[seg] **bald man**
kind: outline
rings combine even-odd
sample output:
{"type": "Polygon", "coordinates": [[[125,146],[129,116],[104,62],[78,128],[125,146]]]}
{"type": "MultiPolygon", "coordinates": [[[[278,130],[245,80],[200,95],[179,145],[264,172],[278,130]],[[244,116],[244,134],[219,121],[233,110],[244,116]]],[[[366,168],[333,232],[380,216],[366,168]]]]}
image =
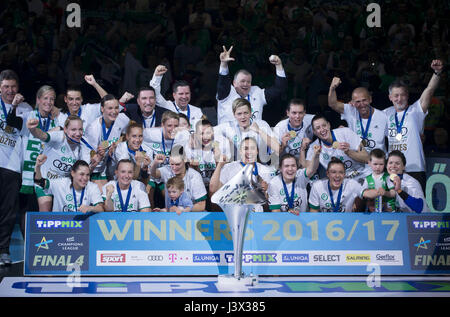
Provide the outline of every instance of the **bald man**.
{"type": "Polygon", "coordinates": [[[352,130],[359,136],[364,147],[369,154],[372,149],[378,148],[386,152],[387,136],[388,130],[387,117],[383,112],[375,108],[371,105],[372,99],[368,90],[363,87],[359,87],[353,90],[352,95],[352,100],[348,103],[343,103],[337,100],[336,92],[336,88],[340,85],[341,81],[339,77],[334,77],[329,88],[328,101],[329,106],[335,111],[341,114],[341,119],[344,119],[348,123],[348,127],[352,130]]]}

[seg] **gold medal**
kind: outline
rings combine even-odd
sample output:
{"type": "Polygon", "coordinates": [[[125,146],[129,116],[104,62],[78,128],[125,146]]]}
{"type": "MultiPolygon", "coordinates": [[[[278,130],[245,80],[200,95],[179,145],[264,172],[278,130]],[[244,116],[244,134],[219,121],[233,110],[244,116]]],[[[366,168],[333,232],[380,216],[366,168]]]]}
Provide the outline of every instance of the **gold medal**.
{"type": "Polygon", "coordinates": [[[395,138],[399,141],[403,140],[402,139],[402,134],[400,133],[398,133],[395,138]]]}
{"type": "Polygon", "coordinates": [[[398,174],[393,174],[395,173],[391,174],[390,175],[389,177],[391,181],[395,181],[394,180],[397,175],[398,174]]]}
{"type": "Polygon", "coordinates": [[[109,143],[109,142],[105,140],[106,141],[102,141],[101,144],[101,146],[106,149],[107,147],[108,149],[109,143]]]}
{"type": "Polygon", "coordinates": [[[334,149],[338,149],[340,144],[338,143],[340,142],[334,141],[332,144],[332,148],[334,149]]]}
{"type": "Polygon", "coordinates": [[[297,136],[297,134],[294,130],[290,130],[289,133],[289,134],[292,140],[293,139],[297,136]]]}
{"type": "Polygon", "coordinates": [[[369,139],[362,139],[362,143],[364,147],[367,147],[369,143],[368,140],[369,139]]]}
{"type": "Polygon", "coordinates": [[[216,141],[215,140],[212,144],[212,148],[215,149],[219,147],[219,143],[216,141]]]}
{"type": "Polygon", "coordinates": [[[95,150],[91,150],[90,153],[90,157],[92,158],[96,155],[96,151],[95,150]]]}
{"type": "Polygon", "coordinates": [[[313,148],[315,149],[313,150],[318,150],[320,147],[321,146],[317,144],[316,145],[315,144],[313,148]]]}
{"type": "Polygon", "coordinates": [[[11,134],[13,133],[13,129],[15,128],[12,127],[7,125],[4,130],[6,133],[11,134]]]}

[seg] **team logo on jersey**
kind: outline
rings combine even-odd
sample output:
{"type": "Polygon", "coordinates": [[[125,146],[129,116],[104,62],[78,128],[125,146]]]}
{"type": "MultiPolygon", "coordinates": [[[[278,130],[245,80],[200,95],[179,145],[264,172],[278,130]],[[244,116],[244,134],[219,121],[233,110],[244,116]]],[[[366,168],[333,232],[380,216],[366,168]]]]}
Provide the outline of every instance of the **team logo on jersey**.
{"type": "Polygon", "coordinates": [[[66,200],[68,201],[72,201],[73,200],[73,196],[71,194],[67,194],[66,196],[66,200]]]}
{"type": "Polygon", "coordinates": [[[324,192],[321,196],[321,199],[325,201],[328,200],[328,195],[325,193],[324,192]]]}

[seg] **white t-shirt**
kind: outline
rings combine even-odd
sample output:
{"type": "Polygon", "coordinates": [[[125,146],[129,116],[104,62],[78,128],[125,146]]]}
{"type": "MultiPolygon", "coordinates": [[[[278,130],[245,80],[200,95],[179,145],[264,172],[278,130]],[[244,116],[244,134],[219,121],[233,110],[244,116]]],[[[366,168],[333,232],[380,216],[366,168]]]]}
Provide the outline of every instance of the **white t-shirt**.
{"type": "MultiPolygon", "coordinates": [[[[101,116],[102,116],[101,109],[101,105],[100,103],[96,103],[94,104],[87,104],[81,105],[77,115],[80,117],[83,122],[83,130],[85,131],[88,126],[97,118],[101,116]]],[[[61,112],[57,117],[59,125],[64,128],[64,124],[69,115],[70,114],[66,113],[61,112]]]]}
{"type": "MultiPolygon", "coordinates": [[[[112,158],[113,160],[113,164],[114,168],[120,160],[125,159],[129,159],[136,163],[135,156],[135,152],[134,152],[128,148],[127,142],[126,141],[124,142],[120,142],[117,146],[115,150],[112,158]]],[[[153,158],[153,153],[152,149],[147,146],[146,144],[142,144],[139,150],[137,151],[144,152],[148,157],[153,158]]]]}
{"type": "MultiPolygon", "coordinates": [[[[139,211],[145,208],[151,208],[150,202],[147,194],[145,190],[145,185],[141,182],[134,180],[132,180],[130,185],[131,189],[130,199],[127,208],[127,212],[134,212],[139,211]]],[[[114,211],[117,212],[117,211],[121,212],[122,210],[119,195],[117,189],[117,181],[113,180],[103,186],[102,191],[102,197],[103,201],[106,201],[106,189],[108,185],[114,185],[114,191],[111,197],[114,203],[114,211]]],[[[123,204],[126,204],[127,195],[130,188],[124,190],[120,190],[121,195],[123,204]]]]}
{"type": "Polygon", "coordinates": [[[398,150],[404,154],[407,160],[405,170],[407,172],[420,172],[425,171],[425,157],[422,142],[420,136],[423,132],[425,118],[429,112],[424,113],[419,100],[411,105],[404,111],[397,113],[398,122],[401,122],[404,112],[406,111],[406,113],[401,131],[402,137],[400,141],[396,140],[397,130],[395,120],[396,109],[392,106],[384,110],[385,113],[388,119],[388,130],[389,151],[398,150]]]}
{"type": "MultiPolygon", "coordinates": [[[[239,154],[240,156],[239,150],[241,143],[241,141],[247,137],[251,137],[255,139],[258,145],[259,157],[263,162],[269,160],[269,154],[273,152],[268,148],[266,141],[259,134],[249,128],[247,131],[242,131],[239,126],[236,120],[233,122],[226,122],[214,127],[214,135],[220,136],[232,141],[234,154],[232,158],[236,160],[240,159],[239,154]],[[267,160],[263,159],[267,157],[267,160]]],[[[267,122],[263,120],[253,120],[258,126],[261,129],[270,137],[276,138],[271,128],[267,122]]]]}
{"type": "MultiPolygon", "coordinates": [[[[284,187],[281,174],[274,177],[270,182],[268,187],[269,205],[269,209],[279,209],[282,211],[289,211],[289,206],[287,196],[284,187]]],[[[303,212],[308,211],[308,203],[307,192],[306,187],[309,181],[306,175],[306,169],[299,169],[296,174],[294,188],[293,209],[303,212]]],[[[289,195],[291,195],[292,189],[292,183],[286,183],[286,187],[289,195]]]]}
{"type": "Polygon", "coordinates": [[[285,134],[292,130],[296,131],[296,136],[288,141],[283,153],[290,153],[298,158],[299,156],[302,143],[302,139],[306,137],[312,140],[313,134],[311,124],[312,119],[315,115],[307,114],[303,117],[303,122],[299,129],[294,129],[289,123],[289,118],[285,119],[281,121],[275,126],[273,130],[280,144],[282,143],[282,139],[285,134]]]}
{"type": "MultiPolygon", "coordinates": [[[[322,148],[319,161],[322,166],[326,169],[333,156],[344,162],[346,175],[347,178],[361,179],[371,173],[370,167],[366,164],[361,163],[354,160],[348,156],[341,150],[337,149],[333,149],[333,147],[327,147],[320,139],[316,139],[309,147],[307,153],[306,160],[310,161],[314,153],[313,145],[320,145],[322,148]]],[[[350,144],[350,150],[358,150],[361,142],[360,137],[354,132],[348,128],[345,127],[332,130],[336,138],[336,142],[346,142],[350,144]]]]}
{"type": "MultiPolygon", "coordinates": [[[[44,189],[45,193],[53,196],[53,206],[52,211],[57,212],[75,212],[75,202],[74,200],[72,183],[70,178],[65,177],[63,178],[49,180],[49,184],[48,188],[44,189]]],[[[84,190],[83,199],[81,202],[82,191],[75,191],[76,198],[76,203],[78,210],[81,205],[94,206],[98,204],[103,202],[102,196],[100,191],[97,185],[89,181],[84,190]]]]}
{"type": "MultiPolygon", "coordinates": [[[[318,208],[322,212],[333,212],[334,210],[330,192],[328,188],[328,179],[322,179],[313,183],[310,193],[309,200],[309,204],[310,208],[318,208]]],[[[342,188],[341,199],[338,208],[337,208],[339,212],[352,212],[352,209],[355,198],[359,197],[361,192],[361,185],[356,181],[352,179],[344,179],[342,184],[342,188]]],[[[339,190],[332,190],[333,201],[336,206],[337,203],[339,190]]]]}
{"type": "Polygon", "coordinates": [[[41,173],[44,178],[51,179],[66,177],[70,177],[70,171],[74,163],[79,160],[88,155],[89,150],[85,145],[75,143],[69,144],[69,143],[63,131],[51,131],[47,132],[49,136],[48,141],[44,142],[44,149],[43,154],[47,156],[47,160],[41,167],[41,173]]]}
{"type": "MultiPolygon", "coordinates": [[[[119,113],[111,128],[110,132],[109,137],[103,136],[102,122],[102,118],[101,116],[97,118],[86,128],[85,133],[85,138],[88,143],[96,150],[103,141],[108,141],[109,145],[111,145],[119,140],[120,136],[124,133],[129,123],[130,119],[123,113],[119,113]]],[[[106,168],[109,155],[108,150],[104,158],[95,168],[93,172],[96,173],[104,172],[106,168]]],[[[105,127],[107,133],[108,129],[105,127]]],[[[89,158],[86,156],[85,160],[89,158]]]]}
{"type": "MultiPolygon", "coordinates": [[[[202,177],[199,172],[191,168],[188,168],[183,178],[184,184],[184,191],[192,201],[194,204],[207,199],[207,193],[202,177]]],[[[161,174],[161,180],[165,183],[171,178],[175,176],[170,167],[171,166],[165,166],[158,168],[161,174]]],[[[165,186],[165,196],[166,206],[169,206],[169,197],[167,191],[167,186],[165,186]]]]}
{"type": "Polygon", "coordinates": [[[188,104],[187,108],[183,111],[176,105],[174,101],[169,101],[164,98],[160,93],[161,87],[161,81],[164,76],[153,76],[152,80],[150,81],[150,85],[155,89],[156,95],[156,104],[161,107],[176,113],[183,113],[188,117],[191,128],[191,132],[195,131],[195,127],[197,122],[202,119],[203,113],[201,108],[188,104]]]}
{"type": "MultiPolygon", "coordinates": [[[[419,182],[414,178],[408,174],[404,173],[402,178],[401,185],[401,190],[407,193],[411,196],[415,198],[422,199],[423,201],[423,206],[422,213],[431,212],[428,206],[421,186],[419,182]]],[[[397,211],[402,212],[409,212],[416,213],[410,207],[406,205],[406,204],[400,196],[399,194],[396,194],[396,207],[397,211]]]]}
{"type": "MultiPolygon", "coordinates": [[[[387,123],[387,118],[384,112],[372,107],[374,111],[371,118],[368,132],[367,133],[368,144],[364,147],[369,154],[372,149],[378,148],[382,150],[386,153],[385,138],[388,134],[387,123]]],[[[343,119],[348,123],[348,127],[358,135],[361,139],[363,139],[359,112],[355,107],[350,104],[344,104],[344,113],[340,115],[342,120],[343,119]]],[[[363,130],[366,132],[369,119],[365,119],[361,118],[363,130]]]]}
{"type": "MultiPolygon", "coordinates": [[[[0,167],[16,172],[20,173],[22,165],[23,158],[22,153],[22,138],[21,136],[24,132],[26,128],[26,120],[23,121],[22,129],[20,130],[13,128],[12,131],[5,131],[6,125],[6,117],[4,113],[2,108],[0,108],[0,167]]],[[[23,106],[21,107],[22,104],[19,104],[16,110],[16,115],[19,116],[19,110],[22,111],[21,115],[26,117],[26,113],[30,112],[27,107],[23,106]]],[[[4,103],[7,115],[11,109],[12,105],[4,103]]]]}
{"type": "MultiPolygon", "coordinates": [[[[201,175],[203,179],[205,186],[209,186],[210,181],[211,177],[214,172],[216,168],[216,163],[214,155],[213,149],[205,150],[202,148],[196,148],[186,147],[186,158],[190,161],[197,161],[199,164],[198,168],[201,175]]],[[[211,142],[217,142],[219,145],[220,152],[228,158],[232,157],[231,156],[230,145],[229,141],[222,137],[218,136],[211,142]]]]}

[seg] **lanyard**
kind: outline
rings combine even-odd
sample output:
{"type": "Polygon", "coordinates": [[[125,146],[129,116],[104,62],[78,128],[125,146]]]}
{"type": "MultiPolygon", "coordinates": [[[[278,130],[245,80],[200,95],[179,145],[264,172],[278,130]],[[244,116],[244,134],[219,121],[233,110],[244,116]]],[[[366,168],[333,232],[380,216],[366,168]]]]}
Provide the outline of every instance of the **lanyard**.
{"type": "Polygon", "coordinates": [[[288,126],[288,131],[291,131],[292,130],[297,132],[301,130],[303,127],[303,121],[300,127],[298,128],[292,128],[288,120],[287,128],[288,126]]]}
{"type": "Polygon", "coordinates": [[[37,115],[39,120],[40,128],[45,132],[47,132],[49,129],[50,125],[50,121],[51,121],[49,117],[46,118],[45,127],[44,126],[41,120],[42,119],[40,114],[38,109],[37,111],[37,115]]]}
{"type": "Polygon", "coordinates": [[[106,141],[109,139],[109,136],[112,130],[114,124],[114,120],[108,130],[106,130],[106,125],[103,117],[102,119],[102,130],[103,140],[106,141]]]}
{"type": "Polygon", "coordinates": [[[367,139],[367,137],[371,121],[373,114],[373,110],[371,107],[371,112],[367,122],[367,124],[365,130],[362,121],[361,115],[358,113],[359,120],[361,128],[361,131],[362,139],[367,139]]]}
{"type": "MultiPolygon", "coordinates": [[[[190,123],[190,106],[188,103],[187,108],[187,114],[188,120],[190,123]]],[[[178,113],[182,112],[180,111],[182,110],[178,108],[175,102],[173,102],[174,105],[176,110],[177,110],[178,113]]]]}
{"type": "Polygon", "coordinates": [[[401,133],[403,124],[405,119],[405,114],[406,116],[407,110],[410,108],[406,108],[408,109],[405,109],[404,114],[403,112],[402,118],[400,122],[400,124],[399,125],[397,114],[397,112],[395,112],[395,122],[397,133],[401,133]]]}
{"type": "MultiPolygon", "coordinates": [[[[135,156],[136,152],[136,151],[130,149],[127,143],[127,146],[128,152],[134,156],[135,156]]],[[[139,151],[144,151],[141,145],[139,148],[139,151]]]]}
{"type": "Polygon", "coordinates": [[[128,208],[128,205],[130,200],[132,188],[131,184],[130,184],[127,195],[126,200],[124,205],[123,200],[121,193],[120,186],[119,188],[119,184],[117,181],[116,186],[117,192],[119,197],[119,201],[121,206],[121,211],[123,212],[127,212],[128,208]]]}
{"type": "Polygon", "coordinates": [[[334,212],[338,212],[339,210],[340,203],[341,199],[343,184],[340,186],[337,199],[336,204],[334,203],[332,191],[328,180],[327,186],[328,184],[328,189],[330,196],[330,198],[333,209],[334,212]]]}
{"type": "Polygon", "coordinates": [[[326,145],[328,146],[332,146],[332,143],[336,141],[336,137],[335,136],[334,131],[331,131],[332,138],[332,142],[330,143],[326,141],[322,140],[320,141],[322,142],[326,145]]]}
{"type": "Polygon", "coordinates": [[[0,102],[1,100],[2,109],[5,117],[5,121],[7,119],[7,115],[8,115],[5,104],[1,98],[0,96],[0,102]]]}
{"type": "MultiPolygon", "coordinates": [[[[166,155],[165,143],[164,134],[163,136],[163,132],[161,129],[162,143],[162,144],[164,155],[166,155]]],[[[170,150],[171,153],[173,145],[174,144],[174,140],[172,140],[170,150]]]]}
{"type": "MultiPolygon", "coordinates": [[[[77,201],[76,196],[76,192],[73,186],[72,184],[72,186],[73,196],[75,208],[75,212],[78,211],[77,201]]],[[[84,198],[85,188],[83,188],[81,192],[80,202],[80,206],[82,205],[83,199],[84,198]]]]}
{"type": "MultiPolygon", "coordinates": [[[[253,175],[258,176],[258,168],[256,163],[255,161],[254,166],[253,175]]],[[[247,165],[242,162],[239,163],[244,167],[247,165]]]]}
{"type": "MultiPolygon", "coordinates": [[[[154,110],[151,123],[149,127],[153,127],[155,120],[156,115],[156,111],[154,110]]],[[[146,128],[146,121],[143,115],[141,115],[144,128],[146,128]]]]}
{"type": "Polygon", "coordinates": [[[282,184],[283,182],[284,191],[286,196],[286,200],[290,209],[292,209],[294,206],[295,184],[295,177],[292,183],[291,193],[289,195],[286,183],[285,183],[283,178],[281,175],[282,184]]]}

